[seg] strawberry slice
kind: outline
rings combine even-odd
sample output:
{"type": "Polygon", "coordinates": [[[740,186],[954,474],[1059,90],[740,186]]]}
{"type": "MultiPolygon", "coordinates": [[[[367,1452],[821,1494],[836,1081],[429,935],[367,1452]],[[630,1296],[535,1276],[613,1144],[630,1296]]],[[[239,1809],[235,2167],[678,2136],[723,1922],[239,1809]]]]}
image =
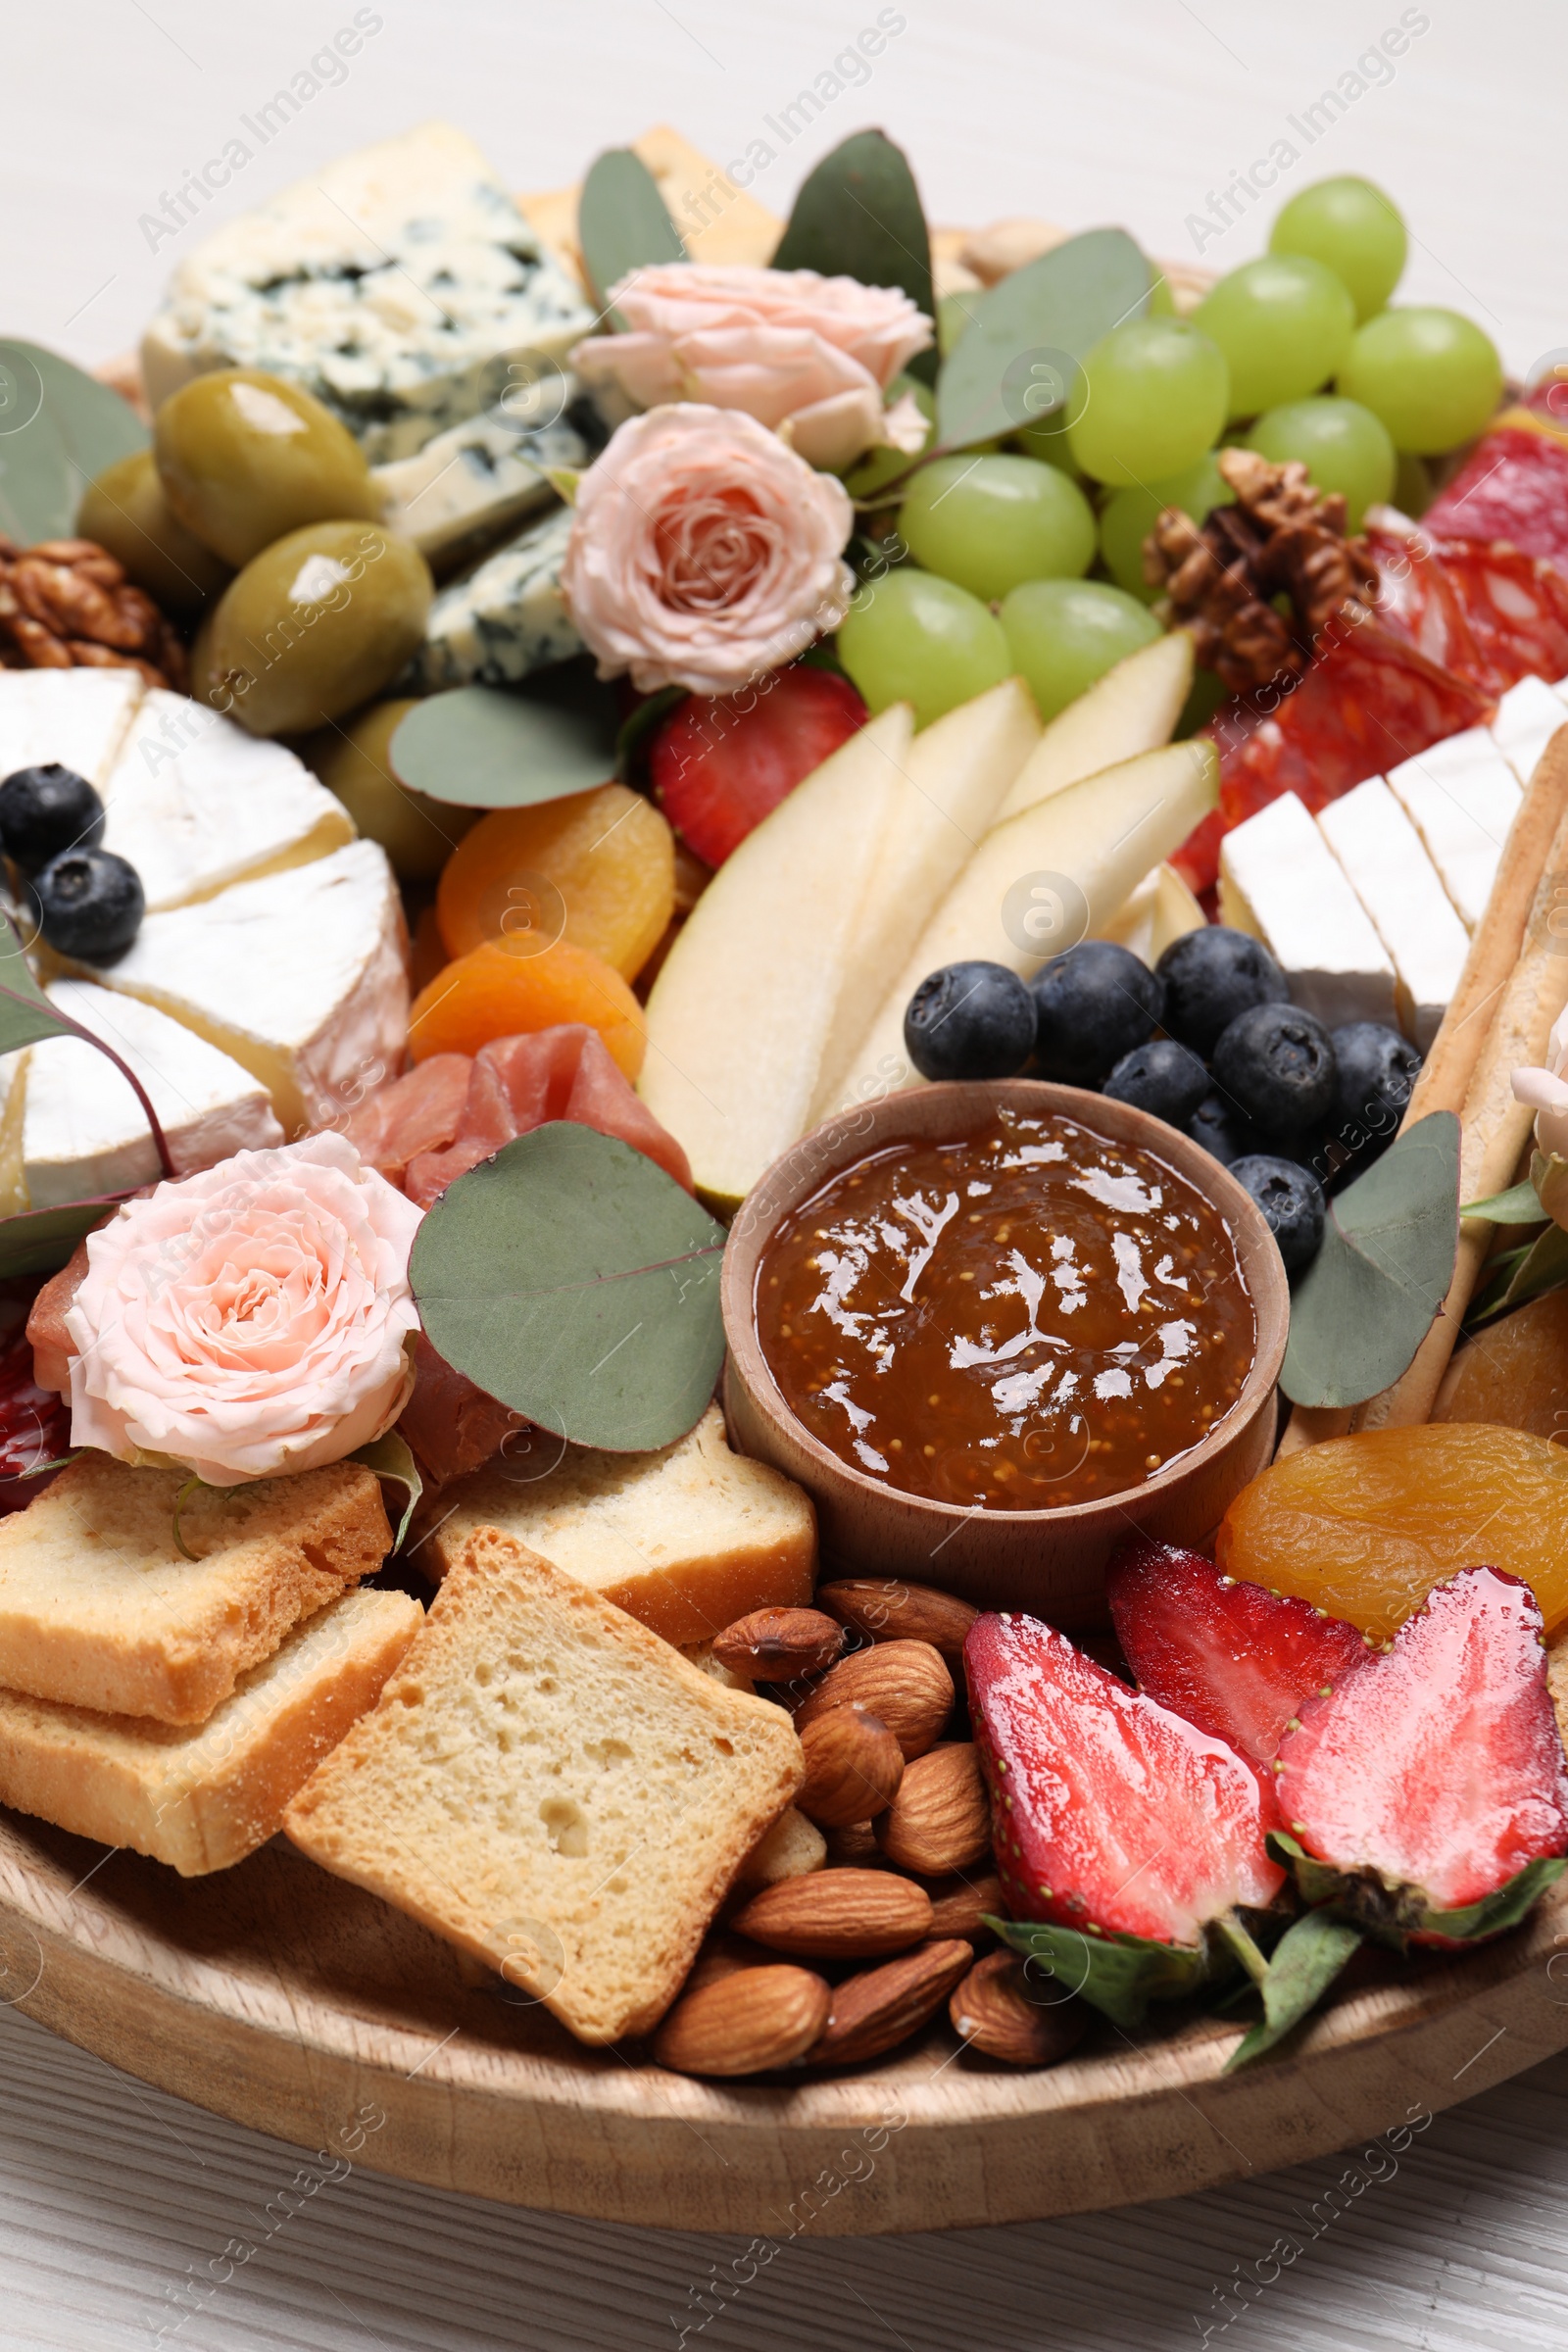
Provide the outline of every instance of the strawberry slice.
{"type": "Polygon", "coordinates": [[[867,721],[867,707],[849,681],[835,673],[798,663],[765,676],[755,688],[731,697],[692,696],[669,714],[656,736],[649,755],[649,771],[655,795],[672,826],[698,858],[716,868],[794,788],[867,721]]]}
{"type": "Polygon", "coordinates": [[[1106,1596],[1122,1648],[1142,1692],[1262,1766],[1272,1763],[1287,1726],[1309,1693],[1326,1693],[1369,1656],[1369,1642],[1357,1629],[1295,1598],[1223,1575],[1210,1561],[1190,1550],[1141,1538],[1120,1547],[1107,1570],[1106,1596]]]}
{"type": "Polygon", "coordinates": [[[1547,1690],[1541,1612],[1528,1585],[1494,1567],[1466,1568],[1431,1592],[1423,1609],[1401,1626],[1388,1651],[1374,1654],[1325,1697],[1307,1699],[1279,1749],[1278,1792],[1293,1837],[1277,1841],[1290,1857],[1307,1900],[1333,1899],[1368,1933],[1396,1943],[1467,1941],[1515,1923],[1568,1856],[1568,1767],[1547,1690]]]}

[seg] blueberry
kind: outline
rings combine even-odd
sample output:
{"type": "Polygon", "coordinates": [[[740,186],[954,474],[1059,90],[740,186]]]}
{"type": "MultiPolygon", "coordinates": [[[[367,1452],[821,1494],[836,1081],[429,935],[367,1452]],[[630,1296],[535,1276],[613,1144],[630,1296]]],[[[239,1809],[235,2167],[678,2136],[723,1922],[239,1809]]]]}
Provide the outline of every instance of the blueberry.
{"type": "Polygon", "coordinates": [[[29,877],[63,852],[74,848],[96,849],[102,838],[105,820],[102,801],[92,785],[72,769],[54,762],[16,770],[0,784],[0,842],[17,866],[29,877]]]}
{"type": "Polygon", "coordinates": [[[1333,1105],[1336,1083],[1335,1054],[1327,1031],[1314,1016],[1289,1004],[1269,1002],[1252,1005],[1229,1023],[1214,1045],[1212,1063],[1216,1086],[1261,1128],[1276,1135],[1298,1136],[1323,1122],[1333,1105]]]}
{"type": "Polygon", "coordinates": [[[1090,940],[1050,958],[1030,983],[1037,1011],[1036,1049],[1041,1076],[1063,1083],[1094,1087],[1133,1049],[1145,1043],[1162,1023],[1165,992],[1162,983],[1135,954],[1114,942],[1090,940]]]}
{"type": "Polygon", "coordinates": [[[985,960],[965,960],[943,967],[923,980],[909,1001],[904,1023],[905,1047],[916,1070],[928,1080],[988,1080],[1013,1076],[1024,1066],[1034,1047],[1035,1003],[1025,982],[1007,967],[985,960]]]}
{"type": "Polygon", "coordinates": [[[1208,1092],[1208,1076],[1201,1062],[1187,1048],[1168,1039],[1158,1039],[1134,1049],[1116,1063],[1105,1080],[1102,1092],[1108,1097],[1132,1105],[1184,1129],[1208,1092]]]}
{"type": "Polygon", "coordinates": [[[1224,1165],[1230,1166],[1239,1158],[1257,1152],[1260,1143],[1255,1131],[1235,1105],[1219,1093],[1209,1092],[1187,1123],[1187,1133],[1224,1165]]]}
{"type": "Polygon", "coordinates": [[[33,881],[31,896],[43,938],[56,952],[96,963],[112,963],[129,948],[139,929],[145,906],[143,887],[133,865],[116,854],[95,848],[69,850],[49,862],[33,881]]]}
{"type": "Polygon", "coordinates": [[[1289,988],[1280,966],[1259,941],[1246,933],[1220,926],[1208,926],[1186,934],[1172,943],[1159,957],[1156,969],[1166,988],[1163,1027],[1204,1058],[1210,1058],[1221,1032],[1241,1013],[1262,1004],[1289,1002],[1289,988]]]}
{"type": "Polygon", "coordinates": [[[1243,1156],[1232,1164],[1230,1173],[1254,1200],[1272,1229],[1287,1274],[1293,1278],[1312,1263],[1321,1244],[1325,1215],[1324,1193],[1314,1174],[1292,1160],[1265,1153],[1243,1156]]]}
{"type": "Polygon", "coordinates": [[[1332,1132],[1345,1156],[1359,1169],[1369,1164],[1395,1138],[1421,1065],[1421,1054],[1398,1031],[1378,1022],[1359,1021],[1337,1027],[1332,1033],[1338,1077],[1331,1118],[1332,1132]]]}

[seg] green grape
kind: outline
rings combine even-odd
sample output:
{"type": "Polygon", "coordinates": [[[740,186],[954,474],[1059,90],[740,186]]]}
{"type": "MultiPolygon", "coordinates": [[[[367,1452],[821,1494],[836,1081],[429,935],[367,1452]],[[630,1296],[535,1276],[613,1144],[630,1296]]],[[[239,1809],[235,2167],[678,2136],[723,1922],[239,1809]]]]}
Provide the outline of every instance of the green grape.
{"type": "Polygon", "coordinates": [[[1054,466],[1076,481],[1083,478],[1082,469],[1075,461],[1069,445],[1069,405],[1064,405],[1039,422],[1021,427],[1009,439],[1007,446],[1022,454],[1054,466]]]}
{"type": "Polygon", "coordinates": [[[1430,471],[1423,459],[1411,453],[1399,456],[1392,502],[1403,514],[1413,519],[1419,518],[1433,499],[1434,489],[1430,471]]]}
{"type": "Polygon", "coordinates": [[[1214,443],[1228,414],[1229,382],[1225,359],[1215,344],[1188,319],[1157,317],[1132,319],[1115,328],[1091,350],[1085,363],[1085,402],[1067,435],[1074,459],[1088,474],[1113,487],[1161,479],[1192,464],[1214,443]]]}
{"type": "Polygon", "coordinates": [[[1002,455],[978,458],[966,454],[933,462],[913,479],[901,512],[899,529],[917,564],[986,600],[997,600],[1025,580],[1079,575],[1088,569],[1096,550],[1096,522],[1087,499],[1068,475],[1029,458],[1002,455]]]}
{"type": "Polygon", "coordinates": [[[1168,507],[1179,508],[1200,523],[1214,507],[1234,503],[1235,494],[1220,472],[1214,455],[1208,453],[1195,465],[1156,484],[1129,486],[1113,493],[1102,508],[1099,524],[1102,557],[1119,588],[1151,604],[1163,592],[1144,579],[1143,546],[1159,513],[1168,507]]]}
{"type": "Polygon", "coordinates": [[[844,668],[874,713],[901,700],[912,704],[917,727],[924,725],[1008,677],[1017,666],[1000,622],[979,600],[957,585],[909,565],[901,565],[879,580],[862,585],[838,631],[837,646],[844,668]]]}
{"type": "Polygon", "coordinates": [[[1245,265],[1221,279],[1193,315],[1194,320],[1222,350],[1230,371],[1230,416],[1246,417],[1313,392],[1338,371],[1355,327],[1354,308],[1348,290],[1330,269],[1304,255],[1267,256],[1245,265]]]}
{"type": "MultiPolygon", "coordinates": [[[[906,474],[920,453],[908,453],[886,445],[872,449],[857,461],[844,479],[847,492],[857,500],[869,500],[887,484],[906,474]]],[[[929,449],[935,432],[935,397],[929,387],[905,374],[895,379],[888,392],[889,403],[908,392],[928,423],[924,447],[929,449]]]]}
{"type": "Polygon", "coordinates": [[[1269,243],[1272,254],[1305,254],[1330,268],[1350,292],[1359,323],[1384,308],[1403,271],[1407,247],[1405,227],[1397,208],[1374,183],[1352,174],[1313,182],[1288,202],[1273,223],[1269,243]]]}
{"type": "Polygon", "coordinates": [[[1002,604],[1000,618],[1011,656],[1009,666],[1018,669],[1031,689],[1043,719],[1049,720],[1119,662],[1161,634],[1158,622],[1136,598],[1103,583],[1084,580],[1032,581],[1014,589],[1002,604]]]}
{"type": "Polygon", "coordinates": [[[1351,399],[1324,395],[1272,409],[1259,418],[1247,445],[1276,464],[1297,460],[1304,464],[1315,486],[1323,493],[1341,492],[1346,496],[1348,528],[1358,531],[1369,506],[1387,501],[1393,496],[1396,469],[1396,450],[1387,430],[1374,413],[1351,399]]]}
{"type": "Polygon", "coordinates": [[[1436,307],[1411,307],[1384,312],[1357,330],[1339,375],[1339,390],[1373,411],[1387,427],[1397,450],[1423,456],[1441,454],[1476,436],[1494,413],[1503,388],[1500,357],[1486,333],[1459,314],[1436,307]]]}

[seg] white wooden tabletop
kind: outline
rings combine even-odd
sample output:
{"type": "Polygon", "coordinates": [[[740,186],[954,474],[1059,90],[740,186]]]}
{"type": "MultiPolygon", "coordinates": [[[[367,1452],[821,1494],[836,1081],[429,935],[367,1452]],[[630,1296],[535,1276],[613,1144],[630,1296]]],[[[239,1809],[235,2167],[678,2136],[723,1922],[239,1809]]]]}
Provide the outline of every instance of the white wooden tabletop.
{"type": "MultiPolygon", "coordinates": [[[[0,111],[0,327],[94,363],[133,343],[171,267],[199,232],[155,236],[144,218],[235,137],[253,150],[204,217],[225,219],[345,149],[440,114],[469,128],[517,189],[569,181],[596,150],[666,120],[725,164],[759,140],[775,147],[754,193],[781,213],[808,163],[852,129],[876,122],[907,147],[938,223],[1032,214],[1074,225],[1123,221],[1156,254],[1229,267],[1261,249],[1273,206],[1310,178],[1354,169],[1378,177],[1405,210],[1413,241],[1405,295],[1469,310],[1520,373],[1568,341],[1568,287],[1559,249],[1568,15],[1545,0],[1483,9],[1472,0],[1316,0],[1310,11],[1243,0],[376,0],[357,21],[376,24],[341,77],[319,58],[357,0],[269,0],[265,10],[184,0],[20,0],[7,11],[0,111]],[[240,127],[281,88],[320,84],[264,146],[240,127]],[[891,37],[863,85],[834,63],[878,19],[891,37]],[[764,127],[806,88],[827,94],[815,120],[788,144],[764,127]]],[[[0,2344],[74,2352],[177,2345],[181,2352],[358,2352],[426,2346],[620,2352],[676,2344],[729,2240],[633,2230],[503,2209],[357,2173],[326,2189],[209,2298],[180,2295],[293,2175],[293,2152],[133,2082],[0,2007],[0,2344]]],[[[701,2331],[703,2351],[1095,2352],[1218,2342],[1258,2352],[1557,2352],[1568,2335],[1568,2057],[1442,2116],[1283,2269],[1269,2254],[1345,2169],[1332,2159],[1168,2205],[958,2236],[795,2243],[701,2331]]]]}

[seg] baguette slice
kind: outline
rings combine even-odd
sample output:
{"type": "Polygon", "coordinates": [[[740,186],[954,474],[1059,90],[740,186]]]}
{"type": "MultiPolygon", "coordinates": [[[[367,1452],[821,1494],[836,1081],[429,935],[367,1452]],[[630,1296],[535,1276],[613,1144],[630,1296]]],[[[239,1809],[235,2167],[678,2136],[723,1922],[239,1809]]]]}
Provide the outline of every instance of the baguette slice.
{"type": "Polygon", "coordinates": [[[476,1528],[488,1525],[507,1533],[676,1645],[696,1644],[760,1606],[808,1604],[813,1591],[816,1550],[814,1511],[808,1495],[779,1472],[729,1451],[720,1409],[714,1404],[684,1439],[656,1452],[629,1456],[570,1446],[548,1474],[526,1483],[505,1459],[448,1488],[440,1498],[450,1511],[414,1554],[416,1563],[437,1579],[461,1556],[476,1528]]]}
{"type": "Polygon", "coordinates": [[[378,1567],[392,1544],[376,1479],[367,1467],[351,1462],[222,1491],[201,1490],[182,1508],[181,1531],[193,1558],[183,1556],[174,1540],[174,1507],[185,1474],[128,1467],[102,1453],[84,1453],[24,1511],[0,1521],[0,1686],[61,1703],[179,1724],[201,1723],[232,1692],[240,1675],[275,1651],[294,1625],[378,1567]]]}
{"type": "Polygon", "coordinates": [[[284,1807],[318,1764],[374,1700],[423,1622],[419,1602],[399,1592],[348,1592],[295,1630],[277,1651],[242,1676],[231,1695],[200,1726],[172,1727],[123,1715],[103,1715],[0,1690],[0,1801],[78,1835],[154,1857],[189,1878],[235,1865],[277,1832],[284,1807]]]}
{"type": "Polygon", "coordinates": [[[284,1814],[284,1830],[320,1866],[380,1895],[532,1993],[583,2041],[600,2044],[650,2030],[677,1991],[700,1941],[742,1863],[802,1786],[805,1761],[788,1716],[765,1700],[723,1688],[634,1620],[499,1531],[478,1529],[454,1562],[421,1632],[376,1704],[320,1766],[284,1814]]]}

